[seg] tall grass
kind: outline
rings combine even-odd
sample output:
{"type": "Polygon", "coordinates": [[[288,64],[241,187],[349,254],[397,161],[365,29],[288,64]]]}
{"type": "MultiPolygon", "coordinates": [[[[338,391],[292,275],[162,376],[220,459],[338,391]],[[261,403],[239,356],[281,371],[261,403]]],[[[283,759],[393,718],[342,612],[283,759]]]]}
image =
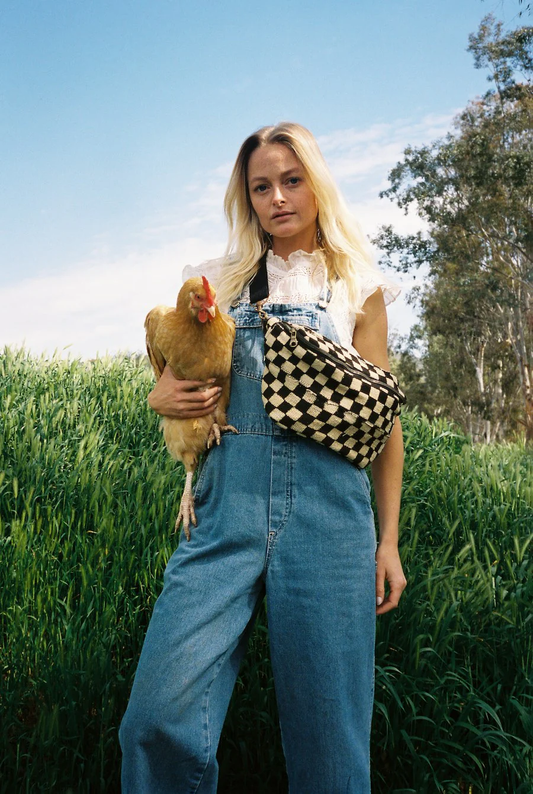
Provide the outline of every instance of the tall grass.
{"type": "MultiPolygon", "coordinates": [[[[165,453],[156,418],[145,403],[152,376],[143,364],[127,358],[89,362],[35,359],[20,351],[5,350],[0,359],[0,409],[3,431],[0,441],[0,629],[3,635],[0,651],[0,792],[118,792],[120,761],[117,733],[153,603],[161,587],[163,569],[178,540],[172,530],[184,476],[165,453]]],[[[410,414],[404,422],[408,450],[400,546],[409,583],[398,611],[379,618],[376,653],[376,699],[372,743],[375,794],[471,793],[526,794],[532,791],[531,635],[533,582],[530,546],[533,530],[533,461],[520,446],[473,448],[448,425],[410,414]]],[[[231,705],[220,748],[221,792],[269,794],[286,791],[264,615],[261,611],[231,705]]]]}
{"type": "Polygon", "coordinates": [[[430,423],[418,416],[411,416],[406,424],[407,463],[400,546],[409,584],[397,614],[379,622],[377,649],[376,704],[373,738],[375,772],[378,791],[427,792],[485,792],[523,794],[533,791],[532,776],[532,615],[533,459],[516,446],[473,448],[443,423],[430,423]]]}

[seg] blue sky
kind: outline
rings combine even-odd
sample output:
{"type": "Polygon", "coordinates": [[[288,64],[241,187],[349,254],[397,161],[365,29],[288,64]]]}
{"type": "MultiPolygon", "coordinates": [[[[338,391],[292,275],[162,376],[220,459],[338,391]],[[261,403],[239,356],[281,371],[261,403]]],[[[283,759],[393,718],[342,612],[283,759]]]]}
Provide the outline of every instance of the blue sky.
{"type": "MultiPolygon", "coordinates": [[[[142,349],[144,313],[156,303],[174,302],[184,265],[222,254],[226,235],[220,206],[231,163],[243,139],[257,127],[284,119],[299,121],[314,131],[343,191],[370,235],[381,223],[392,222],[404,229],[418,227],[417,218],[404,218],[390,203],[377,198],[405,145],[426,143],[447,132],[454,113],[487,88],[486,74],[475,70],[467,50],[468,35],[490,11],[512,28],[531,20],[518,18],[519,0],[294,0],[205,2],[180,0],[0,0],[0,146],[2,161],[0,200],[0,344],[25,344],[35,352],[65,348],[79,355],[142,349]]],[[[391,309],[391,326],[405,332],[414,316],[403,300],[391,309]]]]}

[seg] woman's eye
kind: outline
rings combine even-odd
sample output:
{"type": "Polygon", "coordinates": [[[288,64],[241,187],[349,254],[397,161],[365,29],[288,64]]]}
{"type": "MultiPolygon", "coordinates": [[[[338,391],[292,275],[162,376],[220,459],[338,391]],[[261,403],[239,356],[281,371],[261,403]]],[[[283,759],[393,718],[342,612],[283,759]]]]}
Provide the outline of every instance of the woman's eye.
{"type": "Polygon", "coordinates": [[[255,191],[256,192],[260,193],[265,192],[266,188],[267,190],[267,185],[263,184],[259,184],[261,185],[256,186],[255,191]]]}
{"type": "Polygon", "coordinates": [[[294,185],[300,182],[300,178],[298,177],[292,177],[288,179],[289,184],[294,185]]]}

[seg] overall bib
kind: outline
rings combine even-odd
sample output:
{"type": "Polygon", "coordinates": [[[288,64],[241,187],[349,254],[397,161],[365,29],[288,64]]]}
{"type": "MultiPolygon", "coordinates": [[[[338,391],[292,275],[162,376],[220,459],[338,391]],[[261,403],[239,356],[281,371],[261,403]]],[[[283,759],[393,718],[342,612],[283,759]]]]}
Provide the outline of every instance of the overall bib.
{"type": "MultiPolygon", "coordinates": [[[[238,429],[239,435],[228,433],[208,455],[196,481],[195,500],[198,523],[189,542],[182,538],[165,571],[164,586],[150,622],[120,734],[123,753],[122,794],[215,794],[218,776],[216,751],[227,709],[259,600],[266,594],[270,647],[290,794],[370,794],[369,748],[374,678],[375,604],[375,532],[367,475],[334,452],[279,427],[270,420],[262,405],[263,333],[256,309],[242,302],[230,310],[236,324],[228,421],[238,429]]],[[[338,342],[332,321],[323,303],[267,306],[267,313],[310,326],[338,342]]]]}

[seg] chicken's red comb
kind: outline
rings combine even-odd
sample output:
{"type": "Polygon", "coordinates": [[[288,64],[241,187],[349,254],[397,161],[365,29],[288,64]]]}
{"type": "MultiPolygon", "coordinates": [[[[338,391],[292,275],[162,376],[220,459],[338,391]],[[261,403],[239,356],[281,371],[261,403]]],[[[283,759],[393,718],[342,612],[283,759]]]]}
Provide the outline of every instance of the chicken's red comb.
{"type": "Polygon", "coordinates": [[[210,285],[206,277],[202,276],[203,285],[206,293],[206,302],[208,306],[212,306],[214,304],[214,300],[211,292],[210,285]]]}

